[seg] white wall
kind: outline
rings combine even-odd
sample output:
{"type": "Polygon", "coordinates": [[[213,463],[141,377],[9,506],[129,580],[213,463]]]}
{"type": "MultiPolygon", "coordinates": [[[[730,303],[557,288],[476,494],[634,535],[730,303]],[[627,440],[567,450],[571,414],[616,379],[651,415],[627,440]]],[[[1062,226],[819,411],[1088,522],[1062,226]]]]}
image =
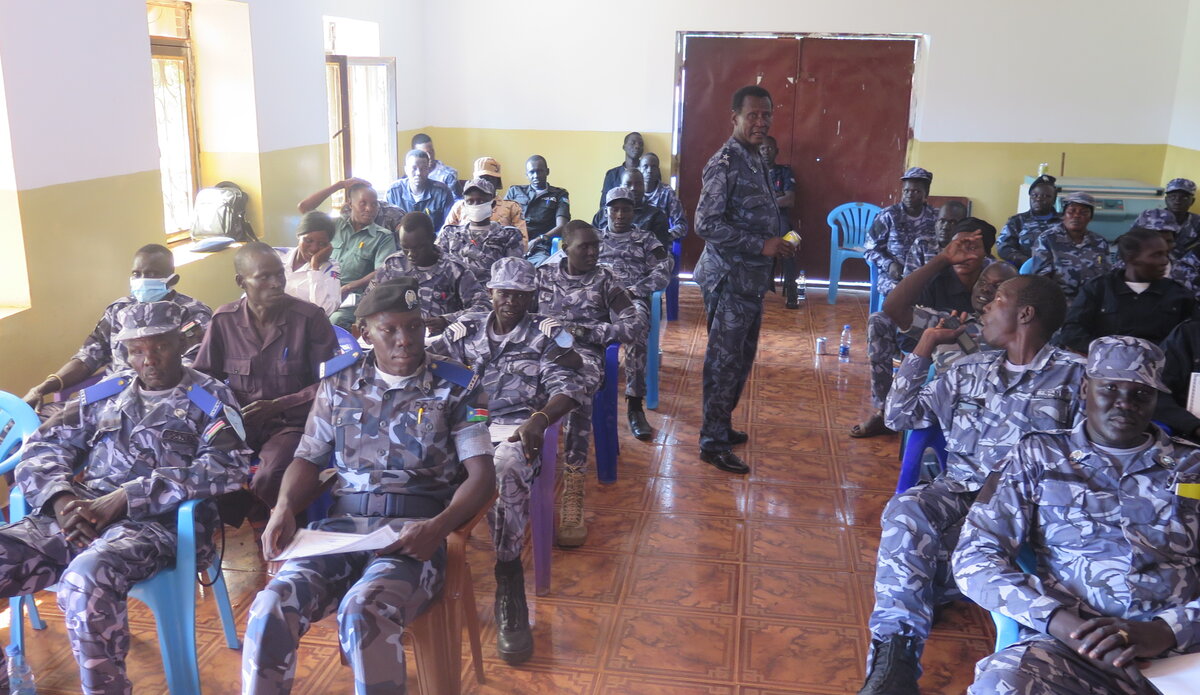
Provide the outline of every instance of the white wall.
{"type": "Polygon", "coordinates": [[[501,12],[491,2],[464,0],[460,2],[430,2],[426,7],[427,25],[433,33],[451,26],[458,36],[486,36],[495,52],[486,58],[484,72],[497,80],[482,109],[467,80],[480,74],[477,54],[466,50],[438,51],[438,78],[425,82],[430,123],[440,126],[585,130],[671,130],[676,30],[713,31],[896,33],[927,35],[928,39],[918,77],[916,138],[931,141],[1164,143],[1171,121],[1171,96],[1175,92],[1183,29],[1180,18],[1189,0],[1165,0],[1135,3],[1129,0],[1009,0],[1002,2],[839,0],[762,0],[752,5],[721,0],[608,0],[511,0],[501,12]],[[1138,100],[1136,93],[1156,96],[1138,100]]]}
{"type": "Polygon", "coordinates": [[[5,67],[4,80],[17,190],[159,169],[145,5],[144,0],[60,0],[50,12],[43,2],[0,2],[0,57],[5,67]],[[88,51],[102,51],[103,60],[89,60],[88,51]]]}
{"type": "Polygon", "coordinates": [[[258,104],[255,97],[255,71],[250,57],[254,47],[248,8],[244,3],[225,0],[201,0],[193,2],[192,21],[192,44],[196,75],[195,106],[201,150],[207,152],[232,153],[257,153],[259,149],[259,128],[256,118],[258,104]]]}
{"type": "Polygon", "coordinates": [[[1200,0],[1189,0],[1186,21],[1179,23],[1185,26],[1179,72],[1175,90],[1175,100],[1169,136],[1167,140],[1167,144],[1200,150],[1200,0]]]}

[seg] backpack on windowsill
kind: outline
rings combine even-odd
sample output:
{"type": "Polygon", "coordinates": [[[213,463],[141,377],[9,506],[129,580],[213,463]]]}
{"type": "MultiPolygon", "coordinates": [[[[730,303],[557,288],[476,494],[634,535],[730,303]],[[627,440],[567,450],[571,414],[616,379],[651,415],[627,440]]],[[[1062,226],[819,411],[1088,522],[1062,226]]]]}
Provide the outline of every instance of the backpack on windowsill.
{"type": "Polygon", "coordinates": [[[249,196],[236,184],[229,181],[222,181],[214,186],[201,189],[197,194],[193,210],[190,237],[197,241],[212,237],[228,237],[239,242],[256,241],[257,237],[245,216],[249,196]]]}

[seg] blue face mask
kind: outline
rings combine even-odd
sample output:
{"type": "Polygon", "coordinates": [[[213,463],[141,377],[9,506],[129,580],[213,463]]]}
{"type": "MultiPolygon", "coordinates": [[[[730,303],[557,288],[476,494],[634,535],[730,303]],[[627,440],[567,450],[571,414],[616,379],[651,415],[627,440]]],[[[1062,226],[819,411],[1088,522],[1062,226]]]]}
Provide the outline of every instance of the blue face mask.
{"type": "Polygon", "coordinates": [[[168,279],[152,278],[130,278],[130,291],[132,296],[139,302],[153,302],[163,299],[170,291],[168,284],[168,279]]]}

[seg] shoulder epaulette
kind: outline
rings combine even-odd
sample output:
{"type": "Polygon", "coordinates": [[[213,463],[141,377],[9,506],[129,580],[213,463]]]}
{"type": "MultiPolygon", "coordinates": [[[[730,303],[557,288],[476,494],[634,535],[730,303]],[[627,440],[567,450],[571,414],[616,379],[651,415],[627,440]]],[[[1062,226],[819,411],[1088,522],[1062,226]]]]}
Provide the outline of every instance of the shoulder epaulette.
{"type": "Polygon", "coordinates": [[[356,363],[363,356],[363,352],[360,348],[338,355],[324,362],[320,365],[319,378],[326,378],[340,372],[356,363]]]}
{"type": "Polygon", "coordinates": [[[221,401],[209,392],[198,385],[194,384],[188,387],[187,392],[189,400],[203,411],[211,418],[215,418],[223,410],[223,405],[221,401]]]}
{"type": "Polygon", "coordinates": [[[123,391],[127,386],[133,382],[133,377],[129,375],[115,376],[97,383],[81,391],[81,405],[85,405],[109,398],[123,391]]]}
{"type": "Polygon", "coordinates": [[[436,376],[469,390],[476,386],[477,376],[472,370],[458,362],[441,358],[430,358],[429,370],[436,376]]]}
{"type": "Polygon", "coordinates": [[[227,425],[231,427],[244,442],[246,438],[246,433],[240,413],[234,408],[227,405],[201,386],[197,384],[193,384],[186,389],[189,400],[203,411],[213,422],[205,430],[204,437],[205,441],[211,441],[219,431],[227,425]],[[223,414],[224,418],[219,417],[223,414]]]}

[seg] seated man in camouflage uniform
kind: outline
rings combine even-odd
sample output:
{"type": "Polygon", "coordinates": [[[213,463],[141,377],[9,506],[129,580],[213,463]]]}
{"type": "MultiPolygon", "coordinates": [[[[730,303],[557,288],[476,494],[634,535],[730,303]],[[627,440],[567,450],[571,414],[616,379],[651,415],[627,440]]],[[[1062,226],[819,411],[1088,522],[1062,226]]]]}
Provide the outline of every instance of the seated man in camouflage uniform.
{"type": "Polygon", "coordinates": [[[1104,274],[1111,268],[1109,241],[1087,228],[1094,215],[1095,200],[1089,193],[1075,192],[1063,197],[1064,209],[1062,222],[1038,237],[1032,248],[1032,265],[1031,274],[1052,277],[1059,283],[1068,302],[1072,301],[1084,284],[1089,280],[1104,274]]]}
{"type": "Polygon", "coordinates": [[[1183,178],[1175,178],[1168,182],[1165,188],[1165,208],[1142,211],[1135,222],[1133,227],[1154,230],[1169,236],[1172,247],[1172,262],[1171,277],[1193,291],[1200,289],[1200,258],[1196,253],[1200,246],[1200,215],[1189,212],[1195,201],[1196,182],[1183,178]]]}
{"type": "MultiPolygon", "coordinates": [[[[184,501],[210,498],[239,489],[246,481],[249,460],[242,439],[236,401],[227,386],[182,364],[184,309],[171,301],[131,304],[117,315],[121,331],[115,335],[132,369],[88,388],[28,440],[14,475],[31,511],[26,518],[0,528],[0,597],[26,595],[58,582],[58,604],[66,616],[66,627],[85,693],[130,693],[125,663],[130,641],[125,601],[131,586],[174,564],[177,546],[176,512],[184,501]]],[[[210,539],[218,524],[215,507],[208,503],[197,511],[200,563],[206,565],[214,554],[210,539]]],[[[0,679],[6,678],[7,669],[0,663],[0,679]]],[[[0,692],[8,692],[7,683],[0,683],[0,692]]]]}
{"type": "MultiPolygon", "coordinates": [[[[633,203],[633,216],[632,221],[638,228],[651,233],[665,249],[669,249],[674,240],[666,214],[646,199],[643,175],[639,169],[626,169],[621,178],[621,186],[627,190],[633,203]]],[[[607,212],[608,204],[597,212],[593,220],[593,224],[599,231],[608,231],[610,223],[607,212]]]]}
{"type": "Polygon", "coordinates": [[[1161,379],[1164,355],[1156,346],[1141,339],[1117,336],[1097,339],[1090,346],[1084,388],[1087,418],[1072,429],[1028,434],[1013,448],[1003,466],[990,474],[964,524],[954,557],[955,577],[963,593],[986,609],[1001,612],[1023,625],[1018,642],[978,662],[971,694],[1018,693],[1025,695],[1157,694],[1134,660],[1200,652],[1200,567],[1197,562],[1200,516],[1200,451],[1191,443],[1169,437],[1151,423],[1157,392],[1166,389],[1161,379]],[[1016,563],[1023,545],[1034,553],[1037,569],[1028,573],[1016,563]]]}
{"type": "Polygon", "coordinates": [[[966,332],[957,346],[949,346],[935,355],[935,361],[942,367],[949,361],[943,352],[959,346],[956,356],[960,356],[980,340],[980,327],[976,319],[985,305],[991,302],[999,284],[1018,274],[1008,263],[988,263],[988,256],[996,230],[991,225],[975,218],[967,218],[957,227],[952,241],[928,263],[905,277],[888,296],[882,311],[869,314],[867,325],[867,352],[871,369],[871,400],[875,410],[866,421],[851,428],[850,437],[863,438],[892,433],[883,422],[883,407],[892,385],[893,362],[902,349],[911,351],[925,329],[952,315],[966,326],[966,332]]]}
{"type": "Polygon", "coordinates": [[[400,225],[400,251],[388,257],[376,272],[375,284],[403,275],[414,277],[420,285],[419,293],[425,318],[427,331],[431,335],[439,334],[463,313],[490,310],[490,302],[486,292],[473,273],[461,262],[441,251],[435,244],[435,231],[430,217],[421,211],[405,215],[400,225]]]}
{"type": "Polygon", "coordinates": [[[497,446],[494,457],[499,498],[488,518],[497,557],[495,611],[498,655],[512,665],[532,657],[533,644],[524,589],[524,576],[521,558],[529,512],[530,486],[540,471],[540,454],[545,430],[588,398],[581,375],[583,361],[573,348],[573,338],[557,320],[527,312],[537,288],[534,268],[521,258],[502,258],[495,263],[488,286],[492,291],[493,312],[465,314],[432,344],[431,351],[470,365],[488,396],[492,426],[516,430],[497,446]]]}
{"type": "MultiPolygon", "coordinates": [[[[602,230],[599,263],[610,268],[624,287],[639,305],[639,309],[648,318],[652,293],[666,288],[672,268],[672,260],[665,247],[649,232],[634,223],[635,204],[632,191],[622,186],[608,190],[605,214],[608,221],[607,229],[602,230]]],[[[653,438],[653,431],[645,415],[643,403],[646,392],[647,345],[644,339],[625,343],[624,361],[626,382],[627,413],[630,430],[637,439],[647,441],[653,438]]]]}
{"type": "Polygon", "coordinates": [[[173,253],[163,245],[150,244],[140,248],[134,255],[130,279],[130,295],[121,298],[108,305],[99,321],[78,352],[64,365],[27,393],[23,398],[32,407],[37,407],[45,396],[68,389],[103,368],[108,376],[129,369],[125,347],[114,337],[123,329],[117,318],[122,310],[139,302],[169,301],[181,307],[184,312],[183,330],[185,355],[193,354],[200,343],[211,320],[212,310],[205,304],[174,289],[180,278],[175,272],[173,253]]]}
{"type": "Polygon", "coordinates": [[[592,398],[601,385],[604,369],[604,356],[607,344],[614,341],[629,344],[646,341],[646,327],[644,317],[610,269],[599,265],[600,239],[595,229],[586,222],[575,220],[564,226],[562,251],[537,269],[538,297],[536,312],[558,319],[575,339],[575,349],[584,360],[587,392],[579,406],[567,415],[564,427],[565,457],[562,504],[556,538],[559,546],[576,547],[585,543],[587,532],[583,517],[585,476],[592,425],[592,398]]]}
{"type": "Polygon", "coordinates": [[[463,224],[448,224],[439,231],[436,241],[437,246],[450,257],[461,261],[474,275],[479,282],[487,285],[494,262],[503,257],[523,257],[525,250],[525,244],[521,230],[515,227],[503,225],[491,219],[493,207],[496,203],[494,185],[485,179],[476,178],[467,182],[464,188],[463,213],[466,220],[463,224]]]}
{"type": "Polygon", "coordinates": [[[403,695],[406,678],[402,631],[426,609],[443,586],[446,536],[477,514],[490,497],[495,484],[487,426],[486,397],[464,365],[429,355],[424,348],[424,323],[415,279],[399,278],[377,285],[355,308],[371,351],[346,353],[328,361],[296,456],[287,469],[277,503],[263,536],[264,556],[272,559],[290,543],[296,531],[295,520],[321,492],[320,472],[333,467],[333,505],[327,518],[310,525],[321,530],[363,534],[388,526],[400,531],[397,542],[381,550],[313,556],[289,560],[255,599],[249,612],[242,663],[243,693],[288,693],[295,677],[298,642],[312,624],[337,610],[340,646],[355,674],[355,694],[403,695]]]}
{"type": "Polygon", "coordinates": [[[964,204],[956,200],[949,200],[938,211],[938,216],[934,224],[934,235],[927,237],[920,237],[913,243],[905,257],[904,266],[904,272],[905,276],[931,261],[939,252],[947,246],[954,235],[955,226],[962,220],[967,217],[967,209],[964,204]]]}
{"type": "Polygon", "coordinates": [[[1058,192],[1056,185],[1057,178],[1047,174],[1043,174],[1033,181],[1027,189],[1029,209],[1010,217],[999,234],[997,254],[1000,258],[1009,262],[1018,268],[1031,257],[1032,247],[1038,237],[1061,222],[1061,217],[1055,209],[1058,192]]]}
{"type": "Polygon", "coordinates": [[[916,695],[922,649],[932,627],[934,608],[957,597],[949,562],[959,527],[984,480],[1025,432],[1074,426],[1081,419],[1083,404],[1078,391],[1083,376],[1084,360],[1047,342],[1062,322],[1067,307],[1057,284],[1048,278],[1020,276],[1004,282],[981,316],[984,341],[998,349],[963,357],[930,383],[925,383],[934,348],[956,341],[965,329],[939,326],[926,329],[912,352],[903,361],[885,405],[886,425],[897,430],[939,426],[946,437],[947,469],[931,481],[895,495],[884,510],[875,581],[875,605],[869,621],[871,639],[867,678],[859,695],[916,695]]]}

